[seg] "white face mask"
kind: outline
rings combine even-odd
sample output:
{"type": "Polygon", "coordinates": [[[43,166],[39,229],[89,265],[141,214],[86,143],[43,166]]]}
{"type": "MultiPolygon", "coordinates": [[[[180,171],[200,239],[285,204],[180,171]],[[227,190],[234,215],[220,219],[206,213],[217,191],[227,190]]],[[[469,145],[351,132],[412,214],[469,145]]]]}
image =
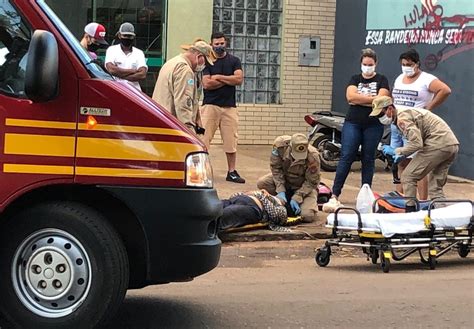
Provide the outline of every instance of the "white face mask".
{"type": "Polygon", "coordinates": [[[195,71],[196,72],[202,72],[205,68],[205,64],[200,65],[196,66],[195,71]]]}
{"type": "Polygon", "coordinates": [[[406,66],[402,66],[401,69],[402,67],[402,72],[408,77],[412,77],[415,73],[415,69],[414,67],[406,66]]]}
{"type": "MultiPolygon", "coordinates": [[[[197,64],[196,69],[195,67],[195,72],[202,72],[205,68],[206,64],[205,66],[205,61],[204,63],[200,65],[201,64],[197,64]]],[[[199,60],[197,59],[197,63],[199,63],[199,60]]],[[[198,58],[199,56],[196,57],[198,58]]]]}
{"type": "Polygon", "coordinates": [[[367,74],[365,75],[370,75],[374,73],[375,71],[375,66],[373,66],[361,65],[361,69],[362,73],[367,74]]]}
{"type": "Polygon", "coordinates": [[[382,117],[378,118],[380,123],[384,125],[390,125],[392,123],[392,119],[390,118],[389,118],[385,113],[382,117]]]}

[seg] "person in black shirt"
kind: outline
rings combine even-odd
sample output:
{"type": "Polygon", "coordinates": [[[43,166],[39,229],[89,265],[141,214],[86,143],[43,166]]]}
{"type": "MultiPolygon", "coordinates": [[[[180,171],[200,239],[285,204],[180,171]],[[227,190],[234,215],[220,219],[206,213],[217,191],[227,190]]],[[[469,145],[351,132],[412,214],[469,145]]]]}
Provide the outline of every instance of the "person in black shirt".
{"type": "Polygon", "coordinates": [[[203,72],[202,82],[204,91],[203,105],[201,109],[201,117],[203,126],[205,129],[203,140],[208,149],[218,127],[223,140],[223,149],[226,154],[228,166],[227,181],[238,183],[245,183],[245,179],[240,176],[236,170],[236,159],[238,131],[238,114],[235,95],[237,85],[241,85],[243,81],[243,73],[240,59],[230,54],[226,50],[226,39],[223,33],[217,32],[212,34],[211,39],[211,43],[216,54],[217,58],[213,66],[207,64],[203,72]]]}
{"type": "Polygon", "coordinates": [[[327,212],[331,212],[341,205],[338,198],[341,193],[343,186],[359,148],[361,145],[361,160],[362,164],[361,175],[361,185],[366,183],[371,186],[375,167],[375,155],[378,144],[383,134],[384,127],[377,118],[368,116],[372,110],[372,102],[375,97],[384,95],[389,96],[390,94],[388,81],[386,77],[376,72],[377,58],[376,54],[372,49],[368,48],[363,50],[360,59],[362,73],[352,76],[346,90],[346,97],[350,107],[345,119],[342,131],[341,152],[341,157],[338,163],[333,188],[333,196],[328,203],[323,205],[323,211],[327,212]]]}

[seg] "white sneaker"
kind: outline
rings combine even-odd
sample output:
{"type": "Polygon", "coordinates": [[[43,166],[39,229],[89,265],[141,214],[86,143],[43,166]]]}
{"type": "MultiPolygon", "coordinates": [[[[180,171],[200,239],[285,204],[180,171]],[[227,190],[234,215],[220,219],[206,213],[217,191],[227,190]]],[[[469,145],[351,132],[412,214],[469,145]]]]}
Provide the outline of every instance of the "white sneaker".
{"type": "Polygon", "coordinates": [[[335,212],[337,208],[342,207],[343,207],[343,204],[339,201],[335,198],[337,197],[332,196],[330,200],[327,203],[323,204],[322,211],[327,213],[331,213],[335,212]]]}

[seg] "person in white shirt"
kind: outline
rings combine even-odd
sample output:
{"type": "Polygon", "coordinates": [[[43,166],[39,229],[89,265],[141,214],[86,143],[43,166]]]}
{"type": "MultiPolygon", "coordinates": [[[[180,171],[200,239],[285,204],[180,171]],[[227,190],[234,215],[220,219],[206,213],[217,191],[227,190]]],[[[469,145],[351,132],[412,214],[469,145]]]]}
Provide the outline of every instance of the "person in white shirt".
{"type": "Polygon", "coordinates": [[[109,73],[118,80],[124,80],[139,90],[142,90],[138,81],[145,80],[148,68],[146,64],[146,60],[143,51],[133,46],[135,35],[134,26],[130,23],[126,22],[121,25],[117,34],[121,44],[110,46],[107,50],[105,60],[105,66],[109,73]]]}
{"type": "MultiPolygon", "coordinates": [[[[392,93],[393,99],[397,109],[402,110],[408,108],[422,108],[431,111],[443,103],[451,93],[449,86],[433,75],[425,72],[420,69],[420,60],[418,52],[414,49],[410,49],[400,55],[399,59],[401,65],[402,73],[396,78],[392,93]]],[[[390,146],[394,148],[401,147],[406,143],[396,126],[391,124],[391,141],[390,146]]],[[[418,182],[418,193],[420,201],[428,198],[428,179],[425,177],[418,182]]],[[[410,160],[410,157],[398,165],[399,177],[410,160]]],[[[402,193],[403,190],[401,185],[397,185],[397,191],[402,193]]]]}

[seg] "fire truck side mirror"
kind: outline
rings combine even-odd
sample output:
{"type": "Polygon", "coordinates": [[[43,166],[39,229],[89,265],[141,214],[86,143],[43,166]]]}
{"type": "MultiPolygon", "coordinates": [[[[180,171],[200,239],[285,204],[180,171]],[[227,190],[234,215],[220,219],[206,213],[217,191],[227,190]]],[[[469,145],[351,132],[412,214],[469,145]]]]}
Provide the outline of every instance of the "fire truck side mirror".
{"type": "Polygon", "coordinates": [[[57,41],[52,33],[42,30],[36,30],[33,35],[29,46],[26,70],[25,92],[29,99],[35,102],[45,102],[54,99],[58,93],[58,72],[59,68],[58,49],[57,41]]]}

